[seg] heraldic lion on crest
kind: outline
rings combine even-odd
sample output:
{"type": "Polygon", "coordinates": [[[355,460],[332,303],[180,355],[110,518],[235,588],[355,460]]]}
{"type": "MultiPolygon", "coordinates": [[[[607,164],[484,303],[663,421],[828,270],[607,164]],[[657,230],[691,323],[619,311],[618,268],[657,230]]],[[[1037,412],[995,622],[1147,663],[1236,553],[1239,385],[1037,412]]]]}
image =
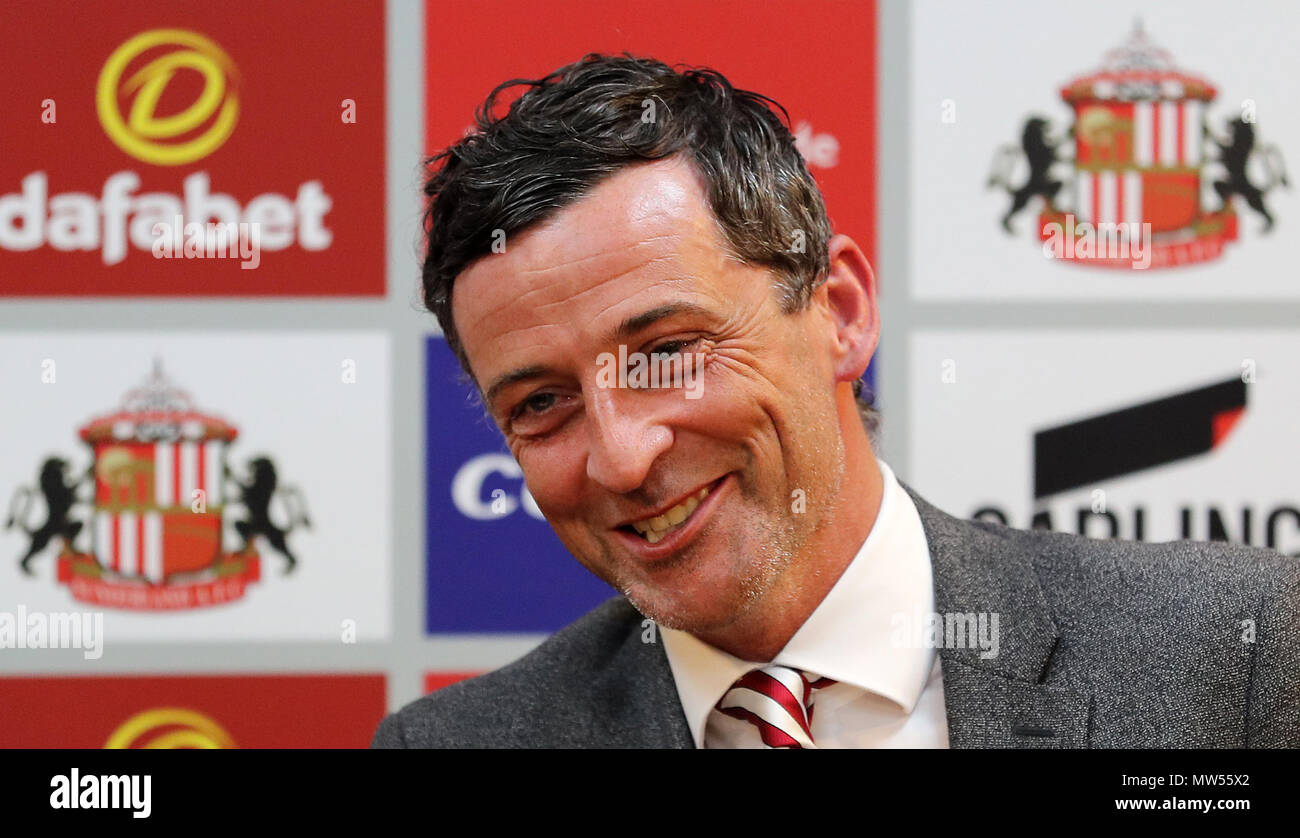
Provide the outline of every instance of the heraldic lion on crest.
{"type": "Polygon", "coordinates": [[[49,457],[42,463],[37,484],[47,506],[46,520],[40,527],[32,528],[27,524],[35,494],[30,487],[18,487],[11,498],[10,511],[5,528],[10,529],[17,525],[26,533],[30,540],[29,546],[19,563],[23,573],[33,575],[30,564],[33,558],[44,550],[56,536],[61,537],[68,549],[83,527],[83,522],[70,519],[70,511],[77,500],[77,489],[90,478],[89,472],[80,479],[70,483],[66,479],[68,463],[60,457],[49,457]]]}

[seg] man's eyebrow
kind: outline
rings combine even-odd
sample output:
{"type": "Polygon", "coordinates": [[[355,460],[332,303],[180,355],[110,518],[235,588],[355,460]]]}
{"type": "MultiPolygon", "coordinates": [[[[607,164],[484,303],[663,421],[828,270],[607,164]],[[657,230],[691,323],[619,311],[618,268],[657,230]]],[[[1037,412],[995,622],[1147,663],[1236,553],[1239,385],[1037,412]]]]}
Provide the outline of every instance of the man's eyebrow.
{"type": "Polygon", "coordinates": [[[710,315],[709,310],[697,304],[685,301],[678,301],[661,305],[636,315],[627,318],[614,329],[606,339],[605,343],[615,343],[626,339],[662,319],[679,314],[710,315]]]}
{"type": "MultiPolygon", "coordinates": [[[[605,343],[614,343],[625,340],[658,321],[674,315],[683,314],[710,315],[709,310],[697,304],[685,301],[678,301],[661,305],[625,319],[616,327],[606,339],[605,343]]],[[[550,368],[539,365],[532,365],[514,370],[497,378],[486,391],[483,399],[490,409],[502,390],[521,381],[542,377],[550,373],[550,368]]]]}
{"type": "Polygon", "coordinates": [[[549,368],[538,365],[534,365],[514,370],[497,378],[486,392],[484,399],[490,409],[495,399],[503,389],[520,381],[541,377],[550,372],[549,368]]]}

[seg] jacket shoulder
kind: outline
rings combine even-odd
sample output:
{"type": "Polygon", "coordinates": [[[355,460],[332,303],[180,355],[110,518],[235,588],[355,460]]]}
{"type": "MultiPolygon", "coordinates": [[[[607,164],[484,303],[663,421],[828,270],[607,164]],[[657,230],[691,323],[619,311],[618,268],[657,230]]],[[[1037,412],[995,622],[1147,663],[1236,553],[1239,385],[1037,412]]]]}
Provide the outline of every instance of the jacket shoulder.
{"type": "Polygon", "coordinates": [[[1048,596],[1064,606],[1066,597],[1050,595],[1055,591],[1075,601],[1102,599],[1131,613],[1163,613],[1205,609],[1234,602],[1249,612],[1270,604],[1287,604],[1278,598],[1300,587],[1300,561],[1268,549],[1220,542],[1172,541],[1160,543],[1094,539],[1067,533],[1015,530],[992,523],[974,523],[992,535],[1007,539],[1009,546],[1028,552],[1048,596]]]}
{"type": "Polygon", "coordinates": [[[382,748],[566,747],[590,744],[593,705],[628,676],[620,653],[631,641],[639,645],[643,616],[624,598],[616,596],[553,635],[528,654],[503,668],[451,685],[416,700],[382,720],[371,747],[382,748]]]}
{"type": "Polygon", "coordinates": [[[1300,605],[1300,561],[1267,549],[1214,542],[1177,541],[1160,543],[1095,540],[1069,534],[1014,530],[990,524],[977,524],[987,534],[1031,555],[1043,594],[1062,633],[1054,670],[1059,679],[1089,686],[1093,692],[1097,745],[1110,746],[1140,741],[1163,745],[1177,743],[1239,747],[1300,747],[1300,605]]]}

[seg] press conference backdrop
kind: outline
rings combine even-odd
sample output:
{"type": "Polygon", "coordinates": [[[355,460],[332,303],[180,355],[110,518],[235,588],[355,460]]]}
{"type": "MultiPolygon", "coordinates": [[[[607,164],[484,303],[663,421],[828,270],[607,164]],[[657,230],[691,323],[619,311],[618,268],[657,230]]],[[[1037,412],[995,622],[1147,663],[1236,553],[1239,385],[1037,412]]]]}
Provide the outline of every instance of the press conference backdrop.
{"type": "Polygon", "coordinates": [[[0,7],[0,49],[7,58],[0,125],[0,492],[6,526],[0,536],[0,745],[50,747],[363,747],[384,712],[456,680],[508,663],[612,593],[565,553],[526,492],[519,468],[472,400],[432,317],[419,309],[420,159],[466,132],[478,101],[500,80],[540,76],[591,51],[628,52],[712,67],[786,105],[799,147],[824,191],[834,226],[863,243],[879,279],[884,337],[867,379],[884,416],[881,455],[914,487],[953,514],[1127,539],[1220,538],[1300,554],[1300,492],[1296,486],[1300,280],[1293,266],[1300,209],[1285,167],[1300,156],[1299,58],[1286,42],[1300,18],[1291,3],[1258,3],[1230,13],[1210,2],[1064,4],[897,2],[599,2],[583,0],[320,4],[238,2],[214,12],[209,4],[25,3],[0,7]],[[257,258],[186,258],[155,235],[176,218],[258,223],[264,235],[257,258]]]}

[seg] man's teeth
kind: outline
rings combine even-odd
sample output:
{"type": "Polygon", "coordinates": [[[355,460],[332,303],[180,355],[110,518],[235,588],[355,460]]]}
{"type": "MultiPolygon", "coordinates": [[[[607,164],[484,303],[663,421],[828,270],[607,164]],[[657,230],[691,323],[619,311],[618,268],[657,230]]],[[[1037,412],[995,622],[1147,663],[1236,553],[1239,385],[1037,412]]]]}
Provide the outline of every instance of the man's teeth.
{"type": "Polygon", "coordinates": [[[704,487],[685,501],[673,507],[660,516],[635,522],[630,525],[651,543],[656,543],[663,538],[666,534],[686,521],[709,493],[710,487],[704,487]]]}

